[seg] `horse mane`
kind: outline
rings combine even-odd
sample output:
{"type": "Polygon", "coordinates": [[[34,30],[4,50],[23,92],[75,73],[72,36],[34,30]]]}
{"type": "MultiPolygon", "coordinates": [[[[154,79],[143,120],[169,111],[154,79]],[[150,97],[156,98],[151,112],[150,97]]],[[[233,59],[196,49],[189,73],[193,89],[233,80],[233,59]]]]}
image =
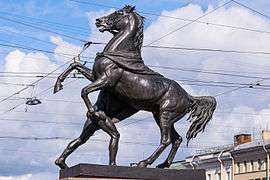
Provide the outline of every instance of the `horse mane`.
{"type": "Polygon", "coordinates": [[[144,31],[143,33],[144,25],[144,17],[140,15],[136,12],[133,12],[136,17],[138,18],[139,22],[138,26],[138,30],[135,36],[135,42],[134,40],[136,50],[139,52],[141,52],[141,49],[143,44],[143,40],[144,34],[143,36],[144,31]]]}

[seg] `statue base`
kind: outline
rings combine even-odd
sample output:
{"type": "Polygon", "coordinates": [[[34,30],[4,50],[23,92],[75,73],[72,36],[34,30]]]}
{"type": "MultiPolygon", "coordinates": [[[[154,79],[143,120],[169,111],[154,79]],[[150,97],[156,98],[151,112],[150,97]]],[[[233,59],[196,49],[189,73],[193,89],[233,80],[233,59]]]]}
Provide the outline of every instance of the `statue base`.
{"type": "Polygon", "coordinates": [[[79,164],[64,170],[60,170],[60,180],[128,180],[168,180],[206,180],[205,174],[205,170],[200,169],[200,170],[183,169],[183,170],[168,169],[148,168],[131,167],[117,166],[100,165],[86,164],[79,164]]]}

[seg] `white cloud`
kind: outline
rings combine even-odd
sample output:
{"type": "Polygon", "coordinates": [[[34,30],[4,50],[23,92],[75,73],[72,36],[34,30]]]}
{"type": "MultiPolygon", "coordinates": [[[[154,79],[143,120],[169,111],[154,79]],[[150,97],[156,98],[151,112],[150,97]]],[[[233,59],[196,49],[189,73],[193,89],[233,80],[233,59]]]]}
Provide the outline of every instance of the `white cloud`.
{"type": "Polygon", "coordinates": [[[6,56],[5,61],[5,71],[8,72],[44,72],[44,70],[45,68],[47,72],[49,72],[56,68],[56,64],[52,63],[46,55],[42,53],[30,53],[26,54],[18,50],[14,50],[16,51],[11,52],[6,56]]]}
{"type": "Polygon", "coordinates": [[[52,43],[53,43],[58,46],[54,49],[55,54],[54,56],[56,60],[62,63],[62,62],[66,62],[70,60],[73,57],[79,54],[81,49],[80,47],[73,44],[69,43],[65,41],[60,37],[59,36],[55,37],[56,36],[51,36],[50,38],[52,43]]]}

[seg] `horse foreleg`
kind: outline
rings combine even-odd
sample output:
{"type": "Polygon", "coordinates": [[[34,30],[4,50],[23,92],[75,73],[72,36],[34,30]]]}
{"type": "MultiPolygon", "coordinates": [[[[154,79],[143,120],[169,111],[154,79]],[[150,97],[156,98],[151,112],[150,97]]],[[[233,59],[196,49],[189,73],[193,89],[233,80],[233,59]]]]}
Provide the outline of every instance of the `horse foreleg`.
{"type": "Polygon", "coordinates": [[[86,67],[81,64],[77,64],[77,66],[75,66],[75,69],[79,71],[82,75],[92,82],[96,81],[95,80],[94,75],[93,77],[92,69],[86,67]]]}
{"type": "Polygon", "coordinates": [[[57,79],[57,80],[54,87],[54,93],[56,93],[61,90],[63,89],[63,85],[62,84],[64,81],[73,70],[75,69],[77,70],[85,76],[88,80],[93,81],[94,81],[94,76],[93,78],[92,70],[86,67],[80,63],[76,62],[74,62],[62,73],[61,73],[57,79]]]}
{"type": "Polygon", "coordinates": [[[59,75],[56,82],[54,86],[54,93],[56,93],[61,90],[63,89],[63,87],[62,83],[62,81],[63,83],[66,78],[75,68],[76,67],[72,66],[72,63],[64,72],[59,75]]]}
{"type": "Polygon", "coordinates": [[[91,114],[95,112],[95,110],[88,96],[89,94],[89,93],[100,90],[104,88],[108,85],[108,79],[106,75],[104,75],[102,76],[91,84],[83,88],[81,92],[81,96],[85,103],[87,107],[89,113],[91,114]]]}

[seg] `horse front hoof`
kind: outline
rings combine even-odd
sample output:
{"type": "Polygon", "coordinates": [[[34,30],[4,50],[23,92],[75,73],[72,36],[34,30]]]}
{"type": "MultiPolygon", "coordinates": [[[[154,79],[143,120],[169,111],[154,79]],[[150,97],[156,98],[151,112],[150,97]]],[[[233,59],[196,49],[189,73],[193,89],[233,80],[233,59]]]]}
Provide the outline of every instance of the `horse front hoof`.
{"type": "Polygon", "coordinates": [[[65,169],[69,168],[63,159],[59,158],[55,160],[55,164],[61,169],[65,169]]]}
{"type": "Polygon", "coordinates": [[[156,168],[169,168],[169,166],[168,162],[163,162],[165,163],[162,163],[156,166],[156,168]]]}
{"type": "Polygon", "coordinates": [[[115,162],[111,163],[108,164],[111,166],[117,166],[115,162]]]}
{"type": "Polygon", "coordinates": [[[56,84],[55,84],[53,93],[55,94],[56,93],[63,89],[63,84],[62,86],[61,82],[56,82],[56,84]]]}
{"type": "Polygon", "coordinates": [[[147,167],[147,165],[148,165],[146,160],[142,160],[144,161],[140,161],[137,165],[137,167],[147,167]]]}

